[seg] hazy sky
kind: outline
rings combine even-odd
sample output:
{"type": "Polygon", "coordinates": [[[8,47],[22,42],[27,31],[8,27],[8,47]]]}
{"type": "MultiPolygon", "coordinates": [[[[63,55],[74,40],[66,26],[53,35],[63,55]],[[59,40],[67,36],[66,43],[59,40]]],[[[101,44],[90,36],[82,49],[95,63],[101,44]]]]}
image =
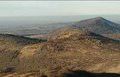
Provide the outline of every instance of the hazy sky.
{"type": "Polygon", "coordinates": [[[119,16],[120,12],[120,2],[118,1],[0,1],[0,16],[64,16],[68,15],[66,16],[73,15],[96,15],[103,14],[107,15],[118,14],[119,16]]]}

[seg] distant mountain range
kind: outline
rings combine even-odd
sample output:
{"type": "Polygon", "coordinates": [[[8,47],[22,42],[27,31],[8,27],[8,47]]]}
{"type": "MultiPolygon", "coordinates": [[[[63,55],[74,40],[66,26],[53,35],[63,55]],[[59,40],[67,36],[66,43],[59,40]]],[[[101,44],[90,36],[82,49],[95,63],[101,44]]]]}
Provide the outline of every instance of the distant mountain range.
{"type": "Polygon", "coordinates": [[[79,21],[81,22],[78,22],[71,26],[85,30],[90,30],[88,31],[94,32],[100,34],[109,34],[120,33],[120,24],[115,23],[111,21],[105,19],[101,17],[98,17],[90,19],[79,21]]]}
{"type": "MultiPolygon", "coordinates": [[[[24,24],[26,25],[22,24],[21,26],[19,22],[18,25],[16,20],[16,24],[13,26],[9,25],[11,26],[8,25],[8,26],[0,29],[0,33],[6,33],[6,34],[8,33],[18,35],[23,35],[25,36],[32,35],[47,34],[52,31],[56,29],[58,29],[65,26],[71,26],[76,27],[82,29],[86,29],[93,32],[100,34],[107,34],[116,33],[120,33],[120,25],[111,21],[108,20],[101,17],[95,17],[97,18],[93,18],[80,21],[76,22],[61,22],[49,23],[45,22],[47,23],[44,22],[44,25],[41,21],[42,24],[37,23],[35,24],[36,23],[32,24],[24,24]],[[18,26],[15,26],[16,25],[18,26]]],[[[11,24],[14,23],[12,20],[11,24]]]]}

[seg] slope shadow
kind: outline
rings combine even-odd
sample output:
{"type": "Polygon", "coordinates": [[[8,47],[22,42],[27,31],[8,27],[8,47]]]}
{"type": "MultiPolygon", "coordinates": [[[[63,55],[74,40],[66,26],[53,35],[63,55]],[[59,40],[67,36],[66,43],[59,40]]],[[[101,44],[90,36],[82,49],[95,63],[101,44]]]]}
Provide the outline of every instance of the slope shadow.
{"type": "Polygon", "coordinates": [[[64,73],[63,76],[64,77],[120,77],[120,74],[114,73],[93,73],[85,71],[77,70],[79,71],[72,71],[68,73],[64,73]]]}

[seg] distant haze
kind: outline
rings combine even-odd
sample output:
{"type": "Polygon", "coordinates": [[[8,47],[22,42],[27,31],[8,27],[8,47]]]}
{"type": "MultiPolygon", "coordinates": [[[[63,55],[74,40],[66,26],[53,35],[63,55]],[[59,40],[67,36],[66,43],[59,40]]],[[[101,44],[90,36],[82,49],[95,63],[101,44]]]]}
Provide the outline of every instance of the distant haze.
{"type": "MultiPolygon", "coordinates": [[[[42,31],[42,32],[46,30],[47,31],[52,29],[55,28],[55,29],[63,26],[69,23],[69,24],[82,20],[91,18],[98,17],[100,16],[104,18],[115,22],[120,24],[120,2],[116,1],[0,1],[0,33],[15,33],[19,31],[25,33],[27,31],[25,30],[31,31],[35,31],[39,32],[42,31]],[[25,32],[23,32],[24,30],[25,32]]],[[[28,31],[27,33],[29,33],[28,31]]]]}
{"type": "MultiPolygon", "coordinates": [[[[97,17],[101,16],[104,17],[104,18],[120,24],[120,15],[78,15],[74,16],[21,16],[5,17],[0,17],[0,33],[15,33],[20,31],[21,32],[26,33],[22,31],[24,30],[25,31],[33,31],[33,30],[39,33],[41,33],[41,31],[44,32],[46,32],[46,30],[49,31],[47,30],[55,29],[61,27],[66,26],[72,23],[80,21],[86,19],[97,17]]],[[[26,32],[29,33],[31,32],[26,32]]]]}

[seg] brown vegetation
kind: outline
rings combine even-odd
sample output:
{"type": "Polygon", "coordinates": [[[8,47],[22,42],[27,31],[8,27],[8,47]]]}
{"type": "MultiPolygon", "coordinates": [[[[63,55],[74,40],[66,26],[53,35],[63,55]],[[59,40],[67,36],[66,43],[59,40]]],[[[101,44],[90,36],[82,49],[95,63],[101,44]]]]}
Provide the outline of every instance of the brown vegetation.
{"type": "Polygon", "coordinates": [[[83,30],[81,30],[77,28],[70,27],[66,27],[55,31],[50,35],[49,39],[45,43],[45,40],[30,39],[22,37],[10,36],[2,35],[2,37],[0,37],[0,73],[0,77],[119,77],[120,71],[120,41],[108,38],[98,34],[89,31],[83,30]],[[80,70],[86,70],[84,71],[78,71],[80,70]]]}
{"type": "MultiPolygon", "coordinates": [[[[53,35],[48,39],[50,40],[46,42],[33,44],[29,45],[29,44],[24,46],[20,51],[17,57],[18,62],[14,68],[16,72],[12,71],[13,72],[12,74],[8,74],[8,76],[11,75],[14,77],[21,76],[25,77],[29,76],[38,77],[62,77],[64,72],[65,74],[71,70],[73,71],[80,70],[85,70],[87,71],[100,73],[102,72],[120,73],[119,67],[120,65],[120,61],[119,63],[120,58],[119,57],[120,53],[119,52],[120,50],[119,45],[120,47],[120,42],[112,39],[107,38],[97,34],[87,31],[83,31],[76,29],[68,28],[63,31],[55,32],[57,34],[53,36],[53,35]]],[[[75,77],[80,77],[78,76],[77,76],[75,77]]]]}

